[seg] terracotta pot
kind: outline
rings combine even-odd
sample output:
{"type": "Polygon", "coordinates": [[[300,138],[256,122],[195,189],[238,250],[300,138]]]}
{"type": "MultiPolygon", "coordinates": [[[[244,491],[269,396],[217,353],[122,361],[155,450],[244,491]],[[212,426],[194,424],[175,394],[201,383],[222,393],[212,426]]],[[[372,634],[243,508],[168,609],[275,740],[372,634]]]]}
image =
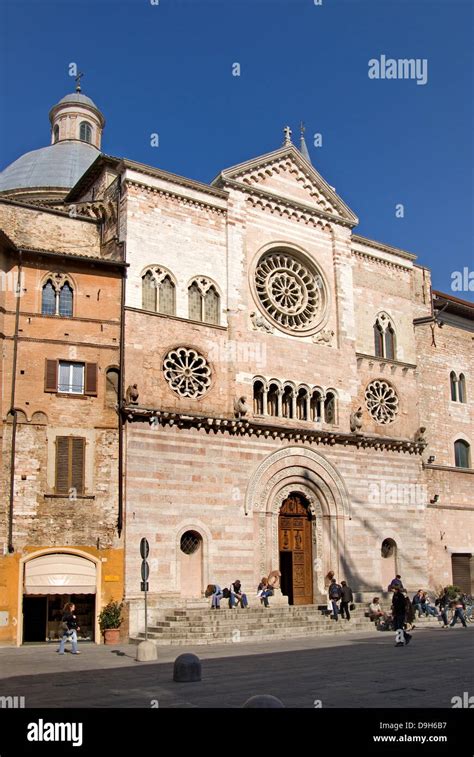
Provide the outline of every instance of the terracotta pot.
{"type": "Polygon", "coordinates": [[[107,645],[114,645],[119,642],[120,634],[120,629],[119,628],[115,629],[104,629],[104,643],[107,645]]]}

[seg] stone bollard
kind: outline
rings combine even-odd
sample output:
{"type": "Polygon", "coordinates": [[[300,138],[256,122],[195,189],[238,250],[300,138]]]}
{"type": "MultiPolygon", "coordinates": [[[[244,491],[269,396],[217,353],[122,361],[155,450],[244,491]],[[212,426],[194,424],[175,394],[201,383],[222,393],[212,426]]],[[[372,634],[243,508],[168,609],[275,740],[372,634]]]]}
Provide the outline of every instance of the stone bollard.
{"type": "Polygon", "coordinates": [[[256,695],[251,697],[243,704],[243,708],[284,708],[285,706],[280,699],[271,695],[256,695]]]}
{"type": "Polygon", "coordinates": [[[145,662],[150,661],[157,660],[157,647],[153,641],[148,640],[142,642],[137,646],[136,659],[138,661],[145,662]]]}
{"type": "Polygon", "coordinates": [[[177,657],[174,663],[173,680],[176,682],[194,682],[201,681],[201,661],[196,655],[189,653],[184,653],[177,657]]]}

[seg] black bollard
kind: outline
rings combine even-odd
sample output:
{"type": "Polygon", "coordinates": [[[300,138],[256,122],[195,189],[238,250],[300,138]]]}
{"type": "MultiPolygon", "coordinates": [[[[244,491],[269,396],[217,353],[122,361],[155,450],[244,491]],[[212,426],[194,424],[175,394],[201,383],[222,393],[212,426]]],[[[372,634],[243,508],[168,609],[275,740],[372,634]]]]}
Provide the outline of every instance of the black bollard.
{"type": "Polygon", "coordinates": [[[178,682],[192,682],[201,681],[201,660],[195,655],[188,652],[177,657],[174,663],[173,681],[178,682]]]}
{"type": "Polygon", "coordinates": [[[243,708],[284,708],[285,706],[280,699],[271,695],[256,695],[251,697],[244,703],[243,708]]]}

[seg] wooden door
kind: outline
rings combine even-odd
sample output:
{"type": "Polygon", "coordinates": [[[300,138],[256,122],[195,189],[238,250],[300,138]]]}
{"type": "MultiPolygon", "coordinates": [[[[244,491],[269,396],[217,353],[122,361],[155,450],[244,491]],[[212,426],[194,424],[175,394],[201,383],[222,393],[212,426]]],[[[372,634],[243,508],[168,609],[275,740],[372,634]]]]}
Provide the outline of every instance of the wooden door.
{"type": "Polygon", "coordinates": [[[311,604],[313,600],[312,531],[310,514],[306,505],[305,498],[301,495],[293,494],[286,499],[281,508],[279,516],[279,536],[280,570],[282,574],[282,591],[288,595],[290,604],[300,605],[305,604],[311,604]]]}

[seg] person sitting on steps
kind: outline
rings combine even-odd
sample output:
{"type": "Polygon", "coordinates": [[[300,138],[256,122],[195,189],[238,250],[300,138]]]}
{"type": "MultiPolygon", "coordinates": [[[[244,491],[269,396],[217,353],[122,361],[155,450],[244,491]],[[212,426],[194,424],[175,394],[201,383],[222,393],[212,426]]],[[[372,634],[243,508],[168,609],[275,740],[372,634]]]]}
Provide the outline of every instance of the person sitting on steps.
{"type": "Polygon", "coordinates": [[[262,578],[257,590],[257,595],[263,603],[266,608],[269,607],[268,597],[273,595],[273,590],[270,586],[266,577],[262,577],[262,578]]]}
{"type": "Polygon", "coordinates": [[[220,601],[223,596],[223,592],[220,586],[214,585],[209,584],[206,589],[205,594],[206,598],[207,597],[211,596],[211,609],[220,609],[220,601]]]}

